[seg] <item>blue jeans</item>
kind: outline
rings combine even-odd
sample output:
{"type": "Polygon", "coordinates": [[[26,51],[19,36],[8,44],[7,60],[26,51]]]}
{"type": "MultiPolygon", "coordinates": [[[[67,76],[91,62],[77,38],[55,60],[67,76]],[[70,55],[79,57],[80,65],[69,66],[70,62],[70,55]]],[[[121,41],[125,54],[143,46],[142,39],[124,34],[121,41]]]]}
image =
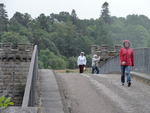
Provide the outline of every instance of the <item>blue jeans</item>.
{"type": "Polygon", "coordinates": [[[131,66],[125,65],[121,65],[121,82],[124,83],[125,81],[125,75],[126,73],[127,82],[131,82],[130,72],[131,70],[131,66]]]}
{"type": "Polygon", "coordinates": [[[98,66],[92,66],[92,73],[93,75],[96,70],[96,74],[99,74],[99,70],[98,66]]]}

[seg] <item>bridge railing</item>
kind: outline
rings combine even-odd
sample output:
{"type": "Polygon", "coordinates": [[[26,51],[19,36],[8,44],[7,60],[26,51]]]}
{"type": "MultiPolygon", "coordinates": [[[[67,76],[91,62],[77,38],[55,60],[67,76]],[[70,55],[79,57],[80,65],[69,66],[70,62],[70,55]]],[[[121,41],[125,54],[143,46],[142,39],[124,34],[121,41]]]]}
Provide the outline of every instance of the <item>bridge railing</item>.
{"type": "MultiPolygon", "coordinates": [[[[136,48],[138,49],[134,49],[134,68],[133,66],[132,71],[140,72],[149,73],[150,73],[150,48],[136,48]]],[[[105,73],[116,72],[120,71],[120,62],[119,55],[117,55],[113,57],[108,60],[107,62],[100,66],[100,73],[105,73]]]]}
{"type": "Polygon", "coordinates": [[[100,72],[101,74],[105,73],[116,72],[120,71],[119,59],[119,55],[117,55],[113,57],[108,60],[107,61],[107,62],[100,66],[100,72]]]}
{"type": "Polygon", "coordinates": [[[36,78],[38,70],[38,56],[37,45],[34,46],[34,50],[33,52],[31,61],[29,70],[28,74],[27,79],[25,90],[22,104],[22,107],[34,107],[35,105],[35,97],[36,83],[36,78]]]}

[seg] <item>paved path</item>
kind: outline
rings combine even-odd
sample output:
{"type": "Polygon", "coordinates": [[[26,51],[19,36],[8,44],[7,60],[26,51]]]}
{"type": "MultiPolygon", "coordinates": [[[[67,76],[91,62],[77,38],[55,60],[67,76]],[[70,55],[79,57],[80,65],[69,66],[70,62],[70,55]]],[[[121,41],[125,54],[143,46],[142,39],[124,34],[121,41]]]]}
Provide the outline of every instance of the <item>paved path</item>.
{"type": "Polygon", "coordinates": [[[59,92],[57,83],[54,75],[52,71],[50,70],[43,69],[39,71],[42,81],[41,92],[41,105],[42,103],[41,107],[42,105],[41,113],[64,113],[63,108],[63,106],[61,100],[60,94],[59,92]]]}
{"type": "MultiPolygon", "coordinates": [[[[41,78],[41,107],[42,105],[41,113],[150,113],[150,86],[144,83],[143,82],[136,79],[132,79],[132,83],[131,87],[128,87],[126,83],[124,86],[121,85],[120,80],[120,75],[114,74],[89,74],[67,73],[54,73],[50,70],[43,69],[39,71],[41,78]]],[[[139,74],[140,78],[145,75],[139,74]]],[[[134,77],[137,76],[137,73],[134,73],[134,77]]]]}
{"type": "Polygon", "coordinates": [[[59,74],[54,74],[56,75],[59,82],[59,87],[61,92],[65,95],[63,99],[69,107],[68,106],[69,111],[65,113],[150,113],[150,86],[139,81],[135,79],[132,79],[132,86],[128,87],[126,83],[124,86],[121,85],[120,80],[120,75],[112,74],[101,74],[97,75],[87,74],[81,74],[71,73],[67,74],[57,73],[59,74]]]}

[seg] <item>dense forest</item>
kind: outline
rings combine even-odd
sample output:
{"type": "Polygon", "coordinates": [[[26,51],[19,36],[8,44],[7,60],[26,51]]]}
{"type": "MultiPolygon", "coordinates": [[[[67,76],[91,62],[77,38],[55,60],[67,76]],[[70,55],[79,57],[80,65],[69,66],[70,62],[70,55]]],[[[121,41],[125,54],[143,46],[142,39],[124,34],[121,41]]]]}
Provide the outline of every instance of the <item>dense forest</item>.
{"type": "Polygon", "coordinates": [[[133,48],[146,47],[150,47],[150,19],[143,15],[128,15],[126,18],[122,17],[110,16],[109,5],[106,1],[101,7],[100,12],[99,18],[95,19],[79,19],[74,8],[70,14],[67,12],[61,12],[58,14],[50,14],[49,16],[45,16],[45,14],[40,14],[37,18],[33,19],[30,14],[27,13],[23,14],[19,12],[15,13],[12,18],[8,18],[7,12],[5,9],[5,5],[1,3],[0,6],[0,43],[11,43],[15,45],[19,43],[33,43],[34,45],[38,45],[39,57],[39,67],[42,68],[63,69],[68,68],[77,68],[76,60],[81,51],[85,52],[87,59],[87,66],[90,67],[91,65],[91,45],[111,45],[122,44],[122,41],[126,39],[130,40],[131,44],[133,48]]]}

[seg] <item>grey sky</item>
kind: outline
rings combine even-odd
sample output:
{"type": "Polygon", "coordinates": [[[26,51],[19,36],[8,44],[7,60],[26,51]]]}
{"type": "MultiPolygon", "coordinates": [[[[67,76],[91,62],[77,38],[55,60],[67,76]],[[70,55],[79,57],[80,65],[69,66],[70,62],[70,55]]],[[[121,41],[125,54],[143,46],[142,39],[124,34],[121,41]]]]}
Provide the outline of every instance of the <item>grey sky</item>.
{"type": "Polygon", "coordinates": [[[72,9],[75,9],[77,16],[81,19],[86,19],[95,18],[93,19],[99,18],[101,9],[102,9],[101,7],[104,2],[108,2],[109,4],[109,9],[111,16],[124,17],[125,17],[130,14],[136,14],[140,15],[142,14],[150,18],[150,0],[0,0],[1,1],[0,3],[4,3],[6,5],[6,9],[8,13],[9,18],[11,18],[14,14],[15,12],[26,13],[30,14],[33,17],[31,18],[35,18],[37,17],[42,13],[43,13],[47,16],[51,14],[52,13],[57,14],[62,11],[65,11],[71,13],[72,9]]]}

